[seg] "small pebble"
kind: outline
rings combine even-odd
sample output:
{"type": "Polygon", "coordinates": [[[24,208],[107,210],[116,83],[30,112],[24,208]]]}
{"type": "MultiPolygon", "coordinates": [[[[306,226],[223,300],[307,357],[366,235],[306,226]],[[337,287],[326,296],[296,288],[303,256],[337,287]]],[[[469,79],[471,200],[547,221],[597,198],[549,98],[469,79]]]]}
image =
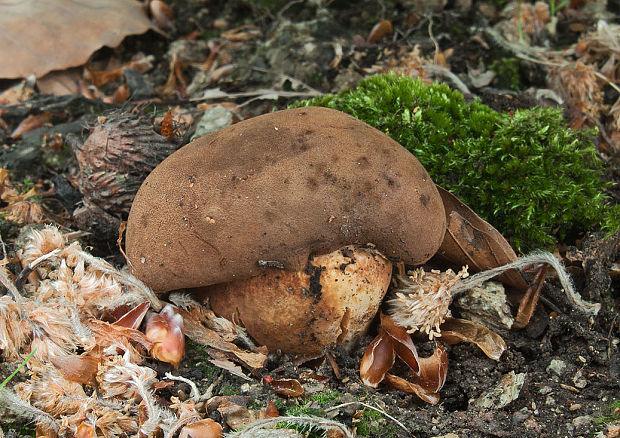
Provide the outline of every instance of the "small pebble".
{"type": "Polygon", "coordinates": [[[582,406],[581,404],[575,403],[569,407],[570,412],[571,411],[575,411],[581,408],[582,406]]]}

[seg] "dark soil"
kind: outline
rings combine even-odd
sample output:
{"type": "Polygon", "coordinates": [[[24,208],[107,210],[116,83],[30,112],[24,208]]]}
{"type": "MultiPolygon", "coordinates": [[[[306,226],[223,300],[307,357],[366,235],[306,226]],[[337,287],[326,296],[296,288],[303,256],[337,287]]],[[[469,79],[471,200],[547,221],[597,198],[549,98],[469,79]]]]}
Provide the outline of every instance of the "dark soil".
{"type": "MultiPolygon", "coordinates": [[[[583,298],[603,303],[599,316],[589,319],[570,308],[554,279],[547,282],[543,291],[544,298],[526,329],[500,332],[509,347],[498,362],[489,359],[473,343],[448,346],[449,372],[438,406],[427,405],[416,397],[381,386],[376,390],[364,386],[359,379],[359,364],[364,351],[376,332],[375,328],[351,353],[333,349],[340,377],[327,362],[314,366],[318,373],[330,377],[329,382],[308,385],[306,396],[292,399],[278,396],[257,376],[250,382],[211,366],[203,348],[191,344],[178,373],[198,383],[202,391],[221,375],[212,395],[243,395],[250,407],[260,409],[273,400],[283,414],[304,408],[306,413],[330,416],[367,436],[400,437],[485,437],[592,436],[607,429],[604,420],[613,414],[611,406],[620,399],[620,363],[619,356],[620,320],[616,309],[620,301],[620,277],[609,277],[611,266],[618,256],[620,232],[607,237],[584,229],[580,241],[563,243],[562,248],[577,247],[582,251],[584,262],[568,267],[583,298]],[[330,407],[358,401],[377,407],[404,424],[405,430],[387,416],[359,413],[365,406],[352,403],[329,412],[330,407]],[[522,387],[506,400],[511,374],[524,379],[522,387]],[[503,393],[483,405],[484,395],[492,392],[503,393]],[[320,398],[320,394],[331,394],[328,401],[320,398]]],[[[215,20],[224,19],[228,30],[243,25],[257,26],[258,36],[226,49],[234,66],[231,72],[207,88],[217,87],[228,94],[268,87],[285,91],[308,91],[293,79],[322,92],[335,92],[354,85],[373,68],[378,72],[407,47],[418,44],[424,56],[432,56],[435,46],[429,35],[429,18],[413,12],[412,1],[331,1],[325,9],[304,2],[223,0],[217,1],[190,0],[170,2],[175,15],[175,29],[169,32],[170,39],[156,32],[127,38],[115,53],[126,61],[139,51],[155,56],[155,68],[142,78],[154,89],[163,85],[168,77],[171,44],[195,31],[199,39],[183,42],[189,49],[209,39],[216,40],[222,31],[214,27],[215,20]],[[391,21],[395,32],[376,43],[365,42],[370,29],[383,18],[391,21]],[[336,67],[329,65],[337,56],[335,42],[341,45],[342,58],[336,67]]],[[[56,198],[45,201],[63,226],[76,229],[78,225],[71,215],[81,196],[74,184],[63,185],[63,181],[76,181],[77,163],[69,151],[62,162],[46,161],[39,146],[42,137],[61,130],[80,144],[97,117],[111,110],[130,111],[132,104],[114,105],[84,99],[36,96],[27,103],[10,108],[4,118],[13,128],[28,115],[50,109],[64,114],[52,128],[42,128],[17,141],[9,139],[9,130],[0,129],[0,141],[7,145],[0,156],[2,167],[9,167],[15,180],[41,181],[46,188],[56,188],[56,198]]],[[[481,14],[481,4],[486,10],[499,4],[476,1],[469,7],[456,6],[468,2],[450,1],[443,10],[432,15],[432,33],[441,50],[455,49],[448,60],[452,73],[466,78],[468,69],[513,57],[484,34],[484,29],[502,19],[498,12],[481,14]]],[[[473,91],[468,98],[476,97],[497,110],[510,111],[554,102],[536,100],[534,90],[545,85],[545,72],[540,66],[517,59],[515,77],[508,82],[494,82],[473,91]]],[[[94,253],[120,265],[124,262],[115,245],[117,225],[127,212],[115,214],[105,229],[88,238],[94,253]]],[[[284,107],[296,97],[252,100],[245,97],[229,99],[243,105],[236,116],[246,118],[284,107]]],[[[262,376],[297,378],[309,364],[299,364],[286,355],[272,354],[262,376]]],[[[192,93],[182,86],[155,105],[159,108],[177,105],[197,111],[191,98],[200,98],[207,87],[194,86],[192,93]]],[[[557,37],[549,43],[567,45],[574,43],[580,34],[570,30],[560,14],[557,37]]],[[[18,231],[18,226],[2,221],[2,237],[9,243],[18,231]]],[[[179,383],[161,393],[162,398],[189,392],[189,386],[179,383]]],[[[188,84],[197,83],[201,72],[189,63],[184,72],[188,84]]],[[[618,183],[617,157],[608,160],[610,179],[618,183]]],[[[181,133],[175,147],[187,140],[193,127],[181,133]]],[[[104,48],[94,58],[105,59],[112,51],[104,48]]],[[[207,52],[204,48],[193,62],[203,62],[207,52]]],[[[433,345],[419,344],[422,351],[430,354],[433,345]]],[[[163,373],[169,369],[153,362],[152,366],[163,373]]],[[[154,106],[143,104],[147,114],[154,106]]],[[[217,421],[219,413],[210,413],[217,421]]]]}

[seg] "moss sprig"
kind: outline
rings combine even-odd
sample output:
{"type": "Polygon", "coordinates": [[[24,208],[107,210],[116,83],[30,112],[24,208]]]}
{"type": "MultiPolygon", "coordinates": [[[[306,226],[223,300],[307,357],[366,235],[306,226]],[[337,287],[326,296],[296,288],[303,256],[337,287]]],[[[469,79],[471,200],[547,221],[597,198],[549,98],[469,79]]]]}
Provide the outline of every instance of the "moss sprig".
{"type": "Polygon", "coordinates": [[[426,168],[434,181],[459,197],[482,217],[494,225],[521,251],[550,246],[557,241],[571,237],[577,232],[599,228],[615,231],[620,225],[620,205],[612,206],[603,190],[610,185],[602,180],[602,164],[596,156],[591,131],[569,129],[559,109],[537,108],[507,113],[498,112],[477,101],[467,102],[462,95],[443,84],[427,85],[420,80],[393,74],[370,76],[352,90],[298,102],[291,106],[323,106],[346,112],[391,136],[416,156],[426,168]]]}

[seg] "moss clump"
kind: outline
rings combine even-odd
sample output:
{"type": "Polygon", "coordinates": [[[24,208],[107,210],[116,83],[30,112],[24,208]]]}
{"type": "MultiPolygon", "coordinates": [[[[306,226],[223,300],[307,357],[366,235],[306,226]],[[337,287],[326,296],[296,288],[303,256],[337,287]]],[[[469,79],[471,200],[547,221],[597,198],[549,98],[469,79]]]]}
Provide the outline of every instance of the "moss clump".
{"type": "Polygon", "coordinates": [[[494,85],[499,88],[503,88],[517,91],[521,88],[521,84],[519,68],[519,61],[515,58],[501,58],[500,60],[496,60],[491,63],[490,68],[493,71],[497,74],[494,80],[494,85]]]}
{"type": "Polygon", "coordinates": [[[560,110],[550,109],[519,110],[513,114],[497,112],[477,101],[466,103],[462,95],[443,84],[426,85],[420,80],[389,74],[371,77],[361,82],[356,89],[295,103],[291,106],[325,106],[348,113],[386,133],[414,154],[426,168],[434,181],[459,197],[480,215],[499,229],[521,251],[550,246],[559,238],[564,239],[572,233],[599,227],[615,231],[620,226],[620,206],[611,207],[602,191],[606,185],[601,179],[601,164],[595,155],[595,148],[588,132],[568,129],[560,110]]]}

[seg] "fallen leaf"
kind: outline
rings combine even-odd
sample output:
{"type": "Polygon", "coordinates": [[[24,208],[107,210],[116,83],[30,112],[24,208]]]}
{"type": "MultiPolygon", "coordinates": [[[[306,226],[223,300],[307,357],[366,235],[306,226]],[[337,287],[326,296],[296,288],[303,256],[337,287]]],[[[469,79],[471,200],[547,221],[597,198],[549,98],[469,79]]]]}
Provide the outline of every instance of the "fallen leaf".
{"type": "MultiPolygon", "coordinates": [[[[510,263],[517,259],[515,252],[503,236],[491,225],[482,219],[456,197],[441,187],[437,186],[445,208],[447,223],[447,231],[437,255],[460,266],[468,265],[471,269],[477,272],[490,269],[510,263]]],[[[498,276],[499,280],[522,291],[527,289],[528,285],[518,271],[512,270],[498,276]]]]}
{"type": "Polygon", "coordinates": [[[138,329],[146,313],[150,307],[150,302],[146,301],[128,311],[119,318],[113,324],[118,326],[127,327],[134,329],[138,329]]]}
{"type": "Polygon", "coordinates": [[[303,395],[304,390],[302,386],[298,380],[294,379],[269,379],[265,378],[264,380],[271,388],[277,394],[289,397],[297,397],[303,395]]]}
{"type": "Polygon", "coordinates": [[[39,128],[43,126],[51,121],[52,114],[49,112],[45,112],[38,114],[29,116],[21,122],[11,134],[11,138],[16,139],[20,138],[24,134],[33,130],[39,128]]]}
{"type": "Polygon", "coordinates": [[[497,334],[486,327],[468,320],[453,318],[447,318],[445,322],[441,325],[441,340],[446,343],[451,345],[464,341],[474,343],[491,359],[498,360],[506,349],[506,345],[503,339],[497,334]]]}
{"type": "Polygon", "coordinates": [[[133,0],[82,0],[78,2],[71,0],[14,0],[0,3],[0,59],[12,61],[0,63],[0,78],[16,78],[25,77],[31,74],[40,77],[53,70],[59,70],[84,64],[92,53],[103,46],[116,47],[126,35],[140,34],[149,30],[152,26],[140,3],[133,0]]]}
{"type": "Polygon", "coordinates": [[[379,41],[389,34],[393,34],[393,30],[392,23],[388,20],[383,20],[376,24],[372,29],[368,36],[367,41],[372,44],[379,41]]]}

